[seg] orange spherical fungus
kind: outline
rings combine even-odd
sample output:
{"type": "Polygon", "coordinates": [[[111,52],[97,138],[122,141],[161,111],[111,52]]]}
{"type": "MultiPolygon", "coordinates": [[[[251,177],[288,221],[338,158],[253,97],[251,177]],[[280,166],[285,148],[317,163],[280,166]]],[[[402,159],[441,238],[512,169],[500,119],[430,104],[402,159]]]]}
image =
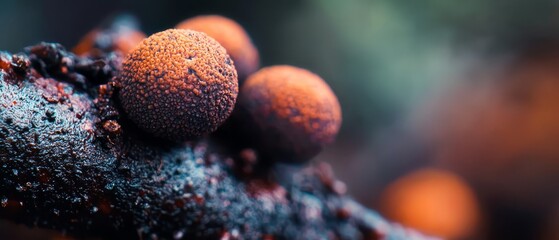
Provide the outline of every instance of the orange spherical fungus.
{"type": "Polygon", "coordinates": [[[158,137],[174,140],[182,140],[206,134],[212,132],[228,118],[233,109],[238,91],[238,85],[237,74],[232,61],[222,46],[216,41],[203,33],[189,30],[172,29],[154,34],[141,42],[128,56],[123,63],[121,74],[117,77],[117,81],[120,86],[119,97],[122,106],[129,118],[142,129],[158,137]]]}
{"type": "Polygon", "coordinates": [[[126,31],[122,31],[117,34],[114,39],[113,48],[113,50],[123,52],[121,53],[127,54],[139,44],[142,40],[146,38],[146,36],[144,33],[137,30],[128,30],[126,31]]]}
{"type": "Polygon", "coordinates": [[[89,53],[94,47],[96,39],[99,34],[100,30],[98,29],[94,29],[87,33],[78,43],[71,51],[78,55],[83,56],[89,53]]]}
{"type": "Polygon", "coordinates": [[[256,71],[259,67],[259,55],[249,36],[242,26],[230,19],[222,16],[212,15],[205,16],[198,16],[185,20],[177,25],[176,28],[181,29],[189,29],[206,33],[211,37],[218,41],[227,51],[233,60],[239,75],[239,80],[244,81],[248,76],[256,71]]]}
{"type": "Polygon", "coordinates": [[[340,106],[337,98],[328,85],[317,75],[301,68],[289,66],[274,66],[264,68],[249,77],[241,88],[240,101],[240,108],[246,112],[246,121],[250,122],[255,131],[258,146],[261,151],[271,153],[269,157],[277,158],[282,161],[299,162],[304,162],[318,153],[324,145],[333,142],[339,130],[342,119],[340,106]]]}
{"type": "Polygon", "coordinates": [[[118,30],[110,29],[103,31],[99,29],[95,29],[86,34],[72,50],[76,54],[82,56],[89,54],[96,49],[99,49],[105,51],[116,51],[127,54],[143,40],[147,36],[142,32],[136,29],[124,28],[119,28],[118,30]]]}
{"type": "Polygon", "coordinates": [[[405,176],[399,179],[388,187],[382,195],[381,204],[381,211],[388,217],[409,227],[415,228],[428,234],[442,237],[446,239],[466,239],[471,238],[480,222],[480,214],[478,204],[474,194],[470,187],[459,177],[452,173],[446,171],[434,169],[422,169],[405,176]]]}

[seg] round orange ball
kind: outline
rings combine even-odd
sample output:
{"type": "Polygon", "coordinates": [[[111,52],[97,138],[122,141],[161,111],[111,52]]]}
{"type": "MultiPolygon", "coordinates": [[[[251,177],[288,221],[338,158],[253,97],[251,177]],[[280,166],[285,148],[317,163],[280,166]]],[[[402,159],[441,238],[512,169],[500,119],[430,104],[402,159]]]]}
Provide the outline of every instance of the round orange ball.
{"type": "Polygon", "coordinates": [[[234,107],[238,91],[237,73],[229,56],[219,43],[204,33],[188,30],[171,29],[154,34],[141,42],[127,57],[123,63],[121,72],[116,81],[120,87],[119,96],[121,104],[127,115],[138,127],[158,137],[173,140],[182,140],[207,134],[216,130],[230,115],[234,107]]]}
{"type": "Polygon", "coordinates": [[[317,75],[307,70],[291,66],[284,65],[263,68],[249,77],[242,87],[239,99],[240,109],[245,115],[243,119],[249,124],[255,143],[262,153],[268,155],[266,159],[275,159],[288,162],[305,162],[317,154],[326,145],[333,142],[340,128],[342,119],[340,106],[337,97],[323,79],[317,75]]]}
{"type": "Polygon", "coordinates": [[[233,60],[239,76],[239,80],[242,82],[251,74],[258,70],[259,66],[259,55],[249,36],[242,26],[230,19],[222,16],[214,15],[206,15],[204,16],[198,16],[183,21],[175,27],[179,29],[189,29],[206,33],[211,37],[218,41],[227,51],[233,60]]]}

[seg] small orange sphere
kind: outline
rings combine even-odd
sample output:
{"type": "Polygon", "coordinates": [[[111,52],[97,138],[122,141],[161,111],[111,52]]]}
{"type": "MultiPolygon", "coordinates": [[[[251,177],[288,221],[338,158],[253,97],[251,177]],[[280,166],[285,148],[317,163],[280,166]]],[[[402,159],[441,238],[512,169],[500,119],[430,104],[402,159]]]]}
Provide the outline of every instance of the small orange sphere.
{"type": "Polygon", "coordinates": [[[211,37],[218,41],[227,51],[233,60],[239,75],[239,80],[244,81],[248,76],[256,71],[259,67],[259,55],[249,36],[242,26],[230,19],[222,16],[212,15],[205,16],[198,16],[185,20],[177,25],[176,28],[181,29],[189,29],[206,33],[211,37]]]}
{"type": "Polygon", "coordinates": [[[147,37],[144,33],[138,30],[129,28],[118,28],[118,30],[114,29],[108,29],[103,31],[98,29],[95,29],[86,34],[72,50],[76,54],[82,56],[89,54],[94,50],[109,51],[118,51],[124,54],[127,54],[143,40],[147,37]]]}
{"type": "Polygon", "coordinates": [[[94,47],[97,36],[101,33],[99,29],[94,29],[90,31],[78,42],[78,43],[72,50],[76,55],[83,56],[89,53],[94,47]]]}
{"type": "Polygon", "coordinates": [[[475,232],[479,222],[480,215],[477,201],[473,192],[467,184],[460,178],[454,174],[446,171],[434,169],[423,169],[412,173],[401,178],[389,186],[382,195],[381,204],[381,211],[388,217],[409,227],[414,228],[429,234],[442,237],[446,239],[470,239],[475,232]]]}
{"type": "Polygon", "coordinates": [[[240,107],[246,114],[246,119],[253,128],[260,150],[270,155],[266,158],[275,158],[281,161],[296,162],[303,162],[313,157],[327,144],[333,142],[339,130],[342,121],[340,105],[337,98],[328,85],[317,75],[301,68],[283,65],[263,68],[249,77],[241,88],[240,107]]]}
{"type": "Polygon", "coordinates": [[[154,34],[141,42],[128,56],[123,63],[121,74],[116,78],[120,86],[119,97],[122,106],[129,118],[144,130],[156,136],[172,140],[181,140],[206,134],[216,130],[229,116],[233,109],[238,91],[237,75],[232,61],[222,46],[216,41],[203,33],[189,30],[172,29],[154,34]]]}
{"type": "Polygon", "coordinates": [[[125,54],[127,54],[139,44],[142,40],[146,38],[146,36],[144,33],[137,30],[129,30],[127,31],[122,31],[118,33],[115,37],[113,45],[114,45],[114,50],[119,51],[120,51],[125,54]]]}

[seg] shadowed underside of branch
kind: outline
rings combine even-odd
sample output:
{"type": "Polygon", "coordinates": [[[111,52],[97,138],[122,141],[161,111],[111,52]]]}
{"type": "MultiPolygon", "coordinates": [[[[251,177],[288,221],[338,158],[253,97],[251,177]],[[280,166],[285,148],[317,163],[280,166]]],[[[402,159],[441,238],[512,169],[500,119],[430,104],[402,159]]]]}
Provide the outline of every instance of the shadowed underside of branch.
{"type": "Polygon", "coordinates": [[[414,232],[387,222],[374,212],[359,205],[337,188],[338,184],[326,167],[295,167],[284,165],[274,165],[262,170],[265,174],[250,174],[246,172],[248,162],[216,152],[217,144],[204,139],[181,144],[170,143],[147,137],[122,118],[111,99],[112,85],[106,84],[119,68],[119,56],[109,55],[94,59],[76,57],[58,45],[44,43],[27,49],[25,54],[10,55],[2,51],[0,56],[0,217],[28,225],[61,230],[80,236],[97,236],[105,238],[226,239],[425,239],[414,232]]]}

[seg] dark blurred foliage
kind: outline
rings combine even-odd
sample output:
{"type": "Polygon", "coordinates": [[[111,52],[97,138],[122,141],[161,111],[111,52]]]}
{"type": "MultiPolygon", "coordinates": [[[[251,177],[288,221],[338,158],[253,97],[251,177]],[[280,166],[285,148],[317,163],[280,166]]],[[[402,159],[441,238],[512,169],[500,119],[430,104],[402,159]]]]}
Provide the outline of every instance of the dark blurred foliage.
{"type": "MultiPolygon", "coordinates": [[[[262,65],[289,64],[309,69],[324,78],[338,96],[343,110],[344,121],[338,141],[317,158],[331,162],[340,178],[347,182],[350,193],[373,208],[386,185],[405,173],[426,165],[434,165],[455,171],[473,185],[479,196],[483,210],[488,217],[484,231],[487,239],[533,239],[539,236],[553,237],[553,226],[557,226],[557,214],[550,214],[559,201],[555,197],[558,193],[549,182],[557,182],[558,160],[551,154],[541,157],[541,152],[559,152],[553,148],[557,136],[532,133],[527,128],[522,135],[514,124],[525,124],[520,116],[507,114],[511,108],[537,119],[538,110],[530,110],[532,105],[540,107],[542,113],[558,112],[552,103],[517,105],[528,100],[510,100],[508,96],[559,95],[559,90],[553,82],[559,81],[559,74],[550,70],[559,55],[537,55],[559,47],[559,1],[490,0],[453,1],[443,0],[409,1],[399,0],[329,0],[233,1],[229,0],[155,1],[141,0],[53,1],[0,0],[0,49],[16,52],[29,45],[42,41],[59,42],[69,48],[73,47],[83,35],[110,17],[123,12],[131,13],[140,20],[142,28],[148,35],[172,27],[186,18],[202,14],[220,14],[234,19],[246,28],[260,52],[262,65]],[[514,69],[524,69],[537,73],[516,79],[514,69]],[[498,144],[509,139],[519,140],[513,147],[498,144]],[[496,160],[513,163],[504,168],[492,163],[496,160]],[[554,164],[530,164],[542,158],[554,164]],[[506,116],[488,118],[488,113],[502,113],[506,116]],[[550,80],[531,82],[543,74],[550,80]],[[450,159],[440,160],[440,152],[450,155],[450,159]],[[504,126],[502,132],[492,132],[492,128],[504,126]],[[548,67],[543,70],[536,68],[541,62],[548,67]],[[495,103],[494,95],[501,100],[495,103]]],[[[555,127],[552,122],[536,123],[534,129],[544,132],[555,127]]]]}

